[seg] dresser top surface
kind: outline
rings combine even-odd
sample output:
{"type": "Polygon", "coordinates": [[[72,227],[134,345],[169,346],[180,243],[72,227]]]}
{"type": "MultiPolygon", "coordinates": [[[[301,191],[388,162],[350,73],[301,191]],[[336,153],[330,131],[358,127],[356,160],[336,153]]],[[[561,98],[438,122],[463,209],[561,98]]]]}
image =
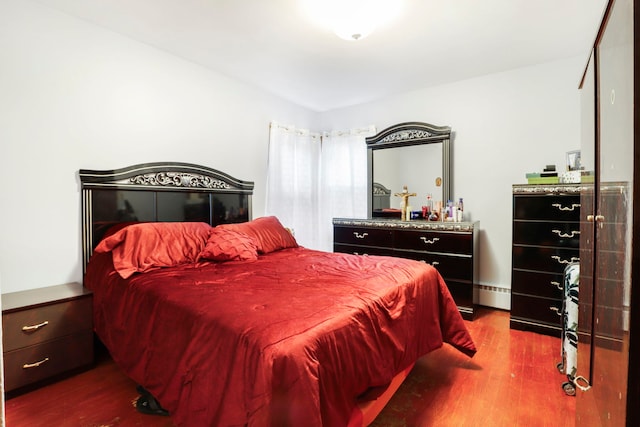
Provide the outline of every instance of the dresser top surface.
{"type": "Polygon", "coordinates": [[[512,188],[513,194],[548,194],[571,193],[579,194],[584,187],[580,184],[513,184],[512,188]]]}
{"type": "Polygon", "coordinates": [[[2,310],[3,314],[19,309],[23,309],[29,307],[34,307],[42,305],[76,299],[83,296],[92,295],[91,291],[85,288],[80,283],[75,282],[66,284],[2,294],[2,310]]]}
{"type": "Polygon", "coordinates": [[[463,222],[431,221],[419,220],[403,221],[398,219],[378,218],[359,219],[355,218],[333,218],[333,225],[352,226],[359,226],[379,228],[398,229],[406,229],[429,230],[463,232],[473,231],[479,227],[479,222],[463,222]]]}

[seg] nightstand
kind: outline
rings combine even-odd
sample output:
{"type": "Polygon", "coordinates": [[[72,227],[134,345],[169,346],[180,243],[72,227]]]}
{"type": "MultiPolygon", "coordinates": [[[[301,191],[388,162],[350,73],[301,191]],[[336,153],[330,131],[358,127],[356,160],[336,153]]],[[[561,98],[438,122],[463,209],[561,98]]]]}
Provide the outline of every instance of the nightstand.
{"type": "Polygon", "coordinates": [[[2,296],[2,327],[4,374],[4,391],[9,392],[45,380],[52,379],[75,370],[92,365],[94,357],[92,314],[92,293],[77,282],[61,285],[4,294],[2,296]]]}

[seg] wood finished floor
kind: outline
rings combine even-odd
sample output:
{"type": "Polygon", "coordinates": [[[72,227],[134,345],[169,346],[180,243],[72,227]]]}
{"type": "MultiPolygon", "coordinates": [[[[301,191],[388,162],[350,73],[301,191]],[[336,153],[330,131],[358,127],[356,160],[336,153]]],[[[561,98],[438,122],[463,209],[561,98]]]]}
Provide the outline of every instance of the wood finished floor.
{"type": "MultiPolygon", "coordinates": [[[[561,387],[563,377],[556,368],[560,355],[560,339],[509,329],[509,313],[497,310],[481,309],[473,322],[465,322],[478,348],[476,356],[470,359],[446,345],[442,348],[420,359],[399,390],[373,424],[377,427],[449,426],[534,427],[552,427],[575,426],[575,397],[566,396],[561,387]]],[[[137,412],[132,404],[138,395],[133,382],[126,377],[108,357],[100,357],[95,368],[67,379],[10,399],[6,403],[6,427],[38,426],[101,427],[121,426],[170,427],[174,425],[169,418],[144,415],[137,412]]]]}

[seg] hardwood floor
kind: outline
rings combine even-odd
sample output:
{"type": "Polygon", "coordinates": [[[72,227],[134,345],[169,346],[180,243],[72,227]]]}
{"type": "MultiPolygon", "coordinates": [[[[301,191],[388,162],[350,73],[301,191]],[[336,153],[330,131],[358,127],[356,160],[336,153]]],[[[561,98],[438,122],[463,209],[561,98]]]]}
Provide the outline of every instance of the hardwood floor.
{"type": "MultiPolygon", "coordinates": [[[[566,396],[561,387],[564,378],[555,367],[560,358],[560,339],[509,329],[509,313],[500,310],[480,309],[475,321],[466,323],[478,348],[476,356],[470,359],[446,345],[442,348],[420,359],[396,394],[371,426],[377,427],[450,426],[533,427],[554,426],[575,426],[575,398],[566,396]]],[[[119,426],[172,427],[170,418],[144,415],[137,412],[132,403],[138,396],[133,382],[127,378],[107,356],[102,356],[94,369],[8,400],[6,404],[6,427],[38,426],[101,427],[119,426]]]]}

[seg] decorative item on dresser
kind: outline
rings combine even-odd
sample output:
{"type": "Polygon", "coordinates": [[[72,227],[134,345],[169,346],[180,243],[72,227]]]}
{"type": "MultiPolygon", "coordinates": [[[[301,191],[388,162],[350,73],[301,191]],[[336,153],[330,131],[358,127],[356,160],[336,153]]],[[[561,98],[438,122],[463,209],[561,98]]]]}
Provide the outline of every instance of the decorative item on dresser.
{"type": "Polygon", "coordinates": [[[514,329],[529,330],[550,335],[560,336],[562,331],[563,271],[568,264],[579,261],[580,223],[580,186],[571,184],[559,185],[513,185],[513,235],[512,258],[511,307],[510,327],[514,329]]]}
{"type": "Polygon", "coordinates": [[[92,292],[86,289],[78,282],[4,294],[2,300],[3,352],[4,370],[4,389],[9,398],[13,393],[37,384],[92,365],[94,356],[92,313],[92,292]]]}
{"type": "Polygon", "coordinates": [[[364,255],[382,255],[414,259],[433,265],[443,277],[463,317],[468,320],[473,320],[475,300],[474,288],[478,275],[478,236],[479,222],[450,222],[404,221],[389,219],[360,219],[334,218],[334,252],[350,253],[364,255]]]}

